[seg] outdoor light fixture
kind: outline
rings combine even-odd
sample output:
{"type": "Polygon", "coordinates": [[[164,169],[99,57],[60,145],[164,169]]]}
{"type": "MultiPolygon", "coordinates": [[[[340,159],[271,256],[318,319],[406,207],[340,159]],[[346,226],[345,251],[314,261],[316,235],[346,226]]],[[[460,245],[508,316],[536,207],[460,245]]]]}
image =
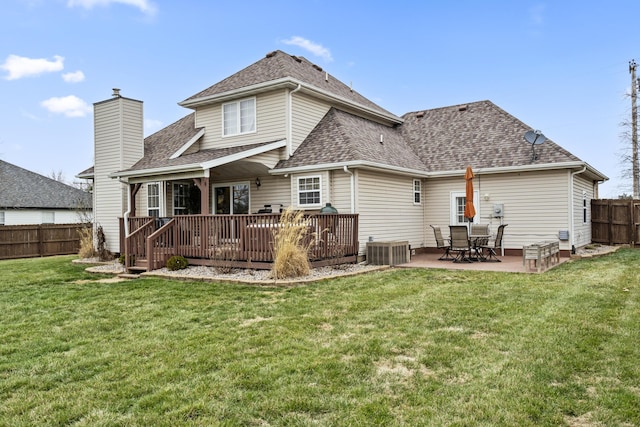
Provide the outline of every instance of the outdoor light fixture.
{"type": "Polygon", "coordinates": [[[256,187],[259,189],[261,186],[261,181],[259,177],[257,177],[255,181],[256,187]]]}
{"type": "Polygon", "coordinates": [[[485,193],[483,197],[485,201],[487,201],[491,198],[490,197],[489,193],[485,193]]]}

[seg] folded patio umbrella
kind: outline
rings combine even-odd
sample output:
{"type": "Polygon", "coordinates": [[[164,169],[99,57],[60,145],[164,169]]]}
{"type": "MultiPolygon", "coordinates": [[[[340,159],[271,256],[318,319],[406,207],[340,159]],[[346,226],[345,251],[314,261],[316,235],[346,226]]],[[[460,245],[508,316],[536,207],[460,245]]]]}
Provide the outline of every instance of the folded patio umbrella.
{"type": "Polygon", "coordinates": [[[473,202],[474,190],[473,185],[473,181],[474,175],[471,167],[467,166],[465,175],[466,185],[466,200],[464,212],[464,217],[469,219],[470,222],[473,222],[473,219],[476,214],[476,211],[473,202]]]}

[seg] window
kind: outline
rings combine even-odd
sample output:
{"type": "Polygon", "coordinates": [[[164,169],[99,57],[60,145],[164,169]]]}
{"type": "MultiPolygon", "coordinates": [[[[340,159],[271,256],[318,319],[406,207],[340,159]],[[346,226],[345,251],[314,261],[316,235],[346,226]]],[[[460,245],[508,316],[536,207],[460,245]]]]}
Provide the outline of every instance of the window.
{"type": "Polygon", "coordinates": [[[217,214],[249,214],[249,183],[241,183],[227,186],[215,187],[214,192],[214,212],[217,214]]]}
{"type": "Polygon", "coordinates": [[[0,225],[5,225],[5,212],[0,211],[0,225]]]}
{"type": "Polygon", "coordinates": [[[222,108],[223,112],[223,136],[228,136],[253,132],[256,132],[256,117],[255,98],[253,98],[225,104],[224,103],[222,108]]]}
{"type": "Polygon", "coordinates": [[[300,206],[315,206],[321,204],[321,180],[319,176],[313,177],[304,177],[298,179],[298,202],[300,206]]]}
{"type": "Polygon", "coordinates": [[[42,212],[42,224],[54,224],[55,222],[55,212],[42,212]]]}
{"type": "Polygon", "coordinates": [[[583,191],[583,223],[586,224],[587,222],[587,200],[586,191],[583,191]]]}
{"type": "Polygon", "coordinates": [[[173,183],[173,215],[187,215],[188,213],[189,185],[184,183],[173,183]]]}
{"type": "Polygon", "coordinates": [[[421,204],[421,182],[419,179],[415,179],[414,178],[413,183],[414,204],[418,205],[421,204]]]}
{"type": "MultiPolygon", "coordinates": [[[[451,192],[451,205],[450,209],[451,215],[450,222],[453,225],[457,225],[466,224],[470,221],[464,217],[464,212],[466,201],[466,192],[451,192]]],[[[481,217],[480,216],[479,191],[474,191],[474,198],[473,202],[476,210],[476,219],[481,217]]]]}
{"type": "Polygon", "coordinates": [[[160,217],[161,198],[160,189],[160,183],[148,183],[147,186],[147,202],[148,216],[156,217],[160,217]]]}

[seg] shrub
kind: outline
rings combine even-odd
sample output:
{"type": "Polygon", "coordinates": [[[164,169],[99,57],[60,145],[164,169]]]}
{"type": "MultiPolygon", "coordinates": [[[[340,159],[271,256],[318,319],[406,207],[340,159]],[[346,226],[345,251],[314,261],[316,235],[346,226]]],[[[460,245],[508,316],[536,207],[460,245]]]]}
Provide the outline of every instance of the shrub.
{"type": "Polygon", "coordinates": [[[174,271],[184,269],[188,266],[188,262],[187,260],[184,256],[176,255],[177,256],[173,256],[167,260],[166,266],[168,270],[174,271]]]}
{"type": "Polygon", "coordinates": [[[271,277],[275,279],[291,278],[308,275],[310,271],[310,265],[308,257],[308,252],[313,240],[305,242],[310,225],[308,220],[305,220],[301,211],[295,212],[291,208],[287,208],[281,215],[279,227],[274,233],[274,262],[271,271],[271,277]]]}
{"type": "Polygon", "coordinates": [[[96,238],[97,242],[96,249],[96,253],[101,261],[107,261],[113,259],[113,255],[106,247],[106,237],[103,230],[102,226],[99,225],[96,230],[96,238]]]}

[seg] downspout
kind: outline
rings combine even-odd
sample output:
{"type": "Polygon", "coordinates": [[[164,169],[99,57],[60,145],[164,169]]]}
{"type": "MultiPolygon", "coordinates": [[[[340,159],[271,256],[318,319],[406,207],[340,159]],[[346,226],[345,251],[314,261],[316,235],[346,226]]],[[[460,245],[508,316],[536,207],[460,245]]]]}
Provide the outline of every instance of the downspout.
{"type": "Polygon", "coordinates": [[[298,84],[296,89],[290,91],[288,96],[287,113],[288,120],[287,133],[287,154],[286,158],[289,159],[290,156],[293,155],[292,138],[293,127],[292,122],[292,95],[297,92],[302,88],[301,84],[298,84]]]}
{"type": "Polygon", "coordinates": [[[572,172],[570,176],[570,235],[570,239],[571,249],[573,250],[575,243],[574,238],[575,232],[574,205],[574,199],[573,201],[574,193],[574,176],[582,173],[586,171],[587,167],[585,164],[581,170],[572,172]]]}
{"type": "Polygon", "coordinates": [[[128,181],[125,181],[121,179],[117,180],[126,185],[127,189],[127,209],[124,214],[123,216],[124,220],[124,225],[125,237],[129,235],[129,226],[128,219],[131,212],[131,188],[130,190],[128,181]]]}
{"type": "Polygon", "coordinates": [[[355,178],[354,173],[350,171],[346,165],[344,165],[343,168],[344,172],[350,175],[350,200],[351,206],[350,205],[351,212],[349,213],[355,213],[355,178]]]}

